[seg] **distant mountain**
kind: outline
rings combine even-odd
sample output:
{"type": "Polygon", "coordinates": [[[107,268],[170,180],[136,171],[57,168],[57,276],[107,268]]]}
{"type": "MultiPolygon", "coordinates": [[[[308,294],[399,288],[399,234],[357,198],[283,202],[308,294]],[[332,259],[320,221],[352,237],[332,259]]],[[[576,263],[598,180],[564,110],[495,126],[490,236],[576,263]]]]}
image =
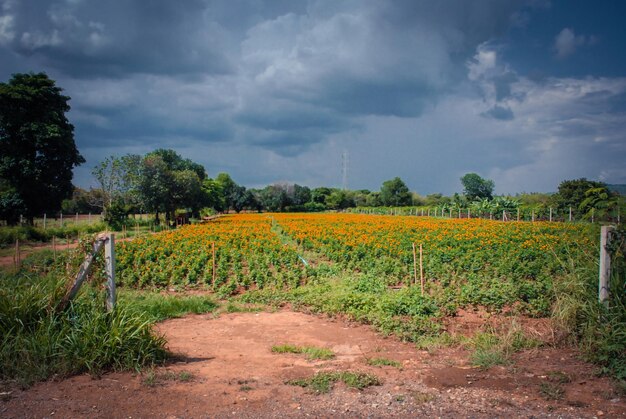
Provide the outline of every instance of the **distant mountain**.
{"type": "Polygon", "coordinates": [[[623,196],[626,196],[626,184],[608,184],[607,186],[609,189],[610,190],[618,193],[623,196]]]}

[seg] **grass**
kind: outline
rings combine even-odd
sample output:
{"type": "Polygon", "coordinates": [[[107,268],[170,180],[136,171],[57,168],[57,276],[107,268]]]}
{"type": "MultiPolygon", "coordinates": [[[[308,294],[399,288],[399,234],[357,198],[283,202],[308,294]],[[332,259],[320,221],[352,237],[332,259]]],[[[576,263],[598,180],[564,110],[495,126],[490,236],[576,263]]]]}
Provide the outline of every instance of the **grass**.
{"type": "Polygon", "coordinates": [[[119,293],[118,303],[122,306],[126,306],[130,310],[137,313],[143,313],[151,322],[156,322],[171,318],[181,317],[190,313],[197,314],[201,314],[213,312],[217,309],[218,305],[212,297],[195,295],[188,296],[180,295],[170,295],[153,292],[145,292],[121,289],[119,293]]]}
{"type": "Polygon", "coordinates": [[[543,398],[549,401],[555,401],[562,400],[565,394],[565,391],[561,385],[549,382],[545,382],[540,384],[539,392],[543,398]]]}
{"type": "MultiPolygon", "coordinates": [[[[66,311],[60,313],[55,310],[66,289],[68,279],[57,270],[43,274],[24,270],[14,273],[0,272],[0,380],[13,380],[25,387],[53,376],[63,377],[84,372],[98,375],[111,370],[139,370],[159,364],[168,357],[165,347],[166,339],[153,331],[154,322],[191,313],[201,313],[212,312],[218,306],[212,298],[204,296],[175,296],[124,290],[120,290],[117,308],[109,314],[104,311],[104,293],[97,282],[84,284],[79,294],[66,311]]],[[[191,380],[191,375],[181,374],[180,381],[191,380]]]]}
{"type": "Polygon", "coordinates": [[[303,387],[308,389],[317,394],[322,394],[330,392],[336,382],[341,381],[348,387],[362,390],[370,386],[381,385],[381,381],[374,375],[362,372],[346,371],[319,372],[309,378],[288,381],[287,384],[303,387]]]}
{"type": "Polygon", "coordinates": [[[476,333],[465,345],[474,351],[470,356],[470,360],[473,365],[485,370],[498,365],[508,365],[511,361],[511,356],[515,353],[521,350],[535,348],[541,345],[541,342],[533,338],[527,336],[519,323],[514,321],[499,330],[489,327],[485,331],[476,333]]]}
{"type": "Polygon", "coordinates": [[[368,359],[367,360],[367,364],[373,366],[391,366],[400,369],[402,368],[402,364],[400,362],[393,360],[385,358],[370,358],[368,359]]]}
{"type": "Polygon", "coordinates": [[[87,287],[72,303],[66,311],[58,314],[55,309],[65,290],[65,281],[54,275],[39,277],[21,273],[12,276],[2,275],[0,281],[0,380],[14,380],[25,387],[37,381],[44,380],[52,376],[66,376],[83,372],[98,375],[108,370],[135,370],[164,361],[166,357],[165,339],[153,332],[151,321],[139,313],[120,306],[110,314],[103,311],[104,294],[99,289],[87,287]]]}
{"type": "Polygon", "coordinates": [[[572,378],[567,374],[561,371],[551,371],[546,374],[547,376],[548,381],[559,384],[566,384],[571,382],[572,378]]]}
{"type": "Polygon", "coordinates": [[[336,356],[333,351],[327,348],[311,347],[302,347],[294,345],[288,344],[282,345],[271,346],[271,351],[275,353],[284,353],[305,354],[309,360],[328,360],[332,359],[336,356]]]}
{"type": "Polygon", "coordinates": [[[174,381],[181,382],[188,382],[192,381],[194,377],[192,373],[188,371],[182,371],[178,373],[175,373],[171,371],[158,372],[152,368],[143,374],[141,382],[144,386],[153,387],[174,381]]]}
{"type": "Polygon", "coordinates": [[[442,348],[456,346],[464,343],[467,339],[460,335],[453,335],[447,332],[442,333],[434,336],[427,335],[419,337],[415,343],[417,349],[421,350],[425,350],[429,352],[429,353],[433,353],[442,348]]]}

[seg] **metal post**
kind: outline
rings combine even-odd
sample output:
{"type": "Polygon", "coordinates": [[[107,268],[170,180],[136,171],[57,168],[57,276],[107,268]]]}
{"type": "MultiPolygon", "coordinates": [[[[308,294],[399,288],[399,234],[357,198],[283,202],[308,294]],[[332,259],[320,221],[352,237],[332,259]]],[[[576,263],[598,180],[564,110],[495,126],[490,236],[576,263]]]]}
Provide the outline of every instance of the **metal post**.
{"type": "Polygon", "coordinates": [[[551,207],[550,208],[549,221],[551,222],[553,221],[552,218],[553,211],[551,207]]]}
{"type": "Polygon", "coordinates": [[[573,221],[572,220],[572,209],[570,205],[569,210],[569,222],[573,221]]]}

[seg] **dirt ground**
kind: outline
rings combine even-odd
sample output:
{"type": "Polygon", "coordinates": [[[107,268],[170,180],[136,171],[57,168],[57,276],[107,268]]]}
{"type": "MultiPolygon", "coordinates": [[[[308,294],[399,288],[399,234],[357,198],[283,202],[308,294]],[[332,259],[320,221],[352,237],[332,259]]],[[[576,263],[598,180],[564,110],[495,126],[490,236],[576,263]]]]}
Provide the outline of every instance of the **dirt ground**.
{"type": "Polygon", "coordinates": [[[40,383],[25,391],[17,389],[1,392],[0,417],[10,418],[29,417],[195,418],[200,417],[274,418],[297,417],[626,417],[626,401],[612,387],[609,379],[597,377],[593,367],[579,360],[574,352],[549,348],[519,353],[509,367],[495,367],[484,372],[467,364],[468,353],[461,349],[442,349],[432,353],[415,349],[415,345],[380,336],[368,327],[326,317],[285,311],[272,312],[195,315],[163,322],[157,327],[169,340],[169,349],[180,355],[169,364],[141,374],[113,373],[97,378],[83,375],[63,380],[40,383]],[[306,389],[285,383],[289,380],[311,377],[315,372],[347,370],[376,374],[383,384],[358,391],[338,382],[328,394],[315,394],[306,389]],[[324,347],[334,350],[336,358],[326,361],[308,361],[304,355],[272,353],[271,346],[282,344],[324,347]],[[552,379],[556,371],[568,377],[570,382],[557,384],[565,392],[554,395],[557,400],[546,400],[546,393],[557,385],[552,379]],[[400,362],[402,367],[367,365],[368,358],[385,358],[400,362]]]}

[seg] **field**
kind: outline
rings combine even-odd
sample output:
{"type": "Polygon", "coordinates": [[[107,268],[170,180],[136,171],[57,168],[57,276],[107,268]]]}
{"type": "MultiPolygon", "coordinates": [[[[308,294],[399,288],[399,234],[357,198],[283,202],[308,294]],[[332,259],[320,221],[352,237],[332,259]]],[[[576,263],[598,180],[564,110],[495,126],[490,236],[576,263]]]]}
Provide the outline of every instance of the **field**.
{"type": "MultiPolygon", "coordinates": [[[[117,282],[121,296],[117,317],[128,316],[143,327],[191,312],[209,314],[158,323],[177,362],[153,369],[145,369],[152,362],[160,363],[159,341],[150,341],[148,354],[140,351],[128,358],[144,357],[142,363],[115,363],[120,349],[112,336],[103,352],[112,354],[104,364],[88,354],[88,369],[76,364],[62,376],[88,371],[143,369],[141,376],[115,375],[113,379],[133,388],[139,400],[175,415],[192,405],[190,417],[209,413],[226,416],[231,403],[238,415],[294,414],[300,409],[321,416],[336,408],[347,416],[380,415],[383,399],[390,415],[436,414],[440,402],[448,407],[438,413],[451,417],[467,411],[480,416],[493,410],[505,414],[586,416],[598,413],[625,414],[626,407],[620,394],[626,374],[624,307],[619,293],[607,311],[597,304],[598,226],[579,223],[520,222],[333,213],[329,214],[252,214],[226,215],[212,221],[117,243],[117,282]],[[213,411],[200,401],[209,388],[215,396],[213,411]],[[157,398],[143,390],[158,387],[157,398]],[[181,392],[187,395],[183,403],[175,397],[181,392]],[[580,354],[597,366],[581,362],[580,354]],[[606,407],[602,401],[605,396],[612,400],[606,407]],[[610,374],[616,381],[598,376],[610,374]]],[[[87,383],[76,377],[59,387],[48,383],[9,398],[8,409],[19,403],[32,403],[34,415],[45,415],[48,405],[37,402],[43,397],[56,398],[77,383],[85,388],[83,403],[101,405],[87,394],[105,391],[122,400],[125,392],[118,385],[87,383]]],[[[32,274],[60,271],[80,261],[78,249],[65,260],[51,261],[49,255],[34,255],[24,263],[30,279],[13,279],[32,287],[32,274]]],[[[88,299],[101,294],[97,272],[68,322],[93,305],[88,299]]],[[[60,413],[80,412],[62,401],[55,404],[60,413]]],[[[36,319],[24,296],[23,312],[36,319]]],[[[4,365],[10,363],[11,351],[4,348],[4,365]]],[[[36,382],[51,372],[37,370],[36,382]]],[[[134,333],[120,324],[118,333],[134,333]]],[[[145,415],[155,414],[154,409],[142,408],[145,415]]],[[[21,336],[29,332],[16,324],[21,336]]],[[[105,326],[94,320],[95,331],[105,326]]],[[[94,416],[107,416],[102,409],[94,416]]]]}

